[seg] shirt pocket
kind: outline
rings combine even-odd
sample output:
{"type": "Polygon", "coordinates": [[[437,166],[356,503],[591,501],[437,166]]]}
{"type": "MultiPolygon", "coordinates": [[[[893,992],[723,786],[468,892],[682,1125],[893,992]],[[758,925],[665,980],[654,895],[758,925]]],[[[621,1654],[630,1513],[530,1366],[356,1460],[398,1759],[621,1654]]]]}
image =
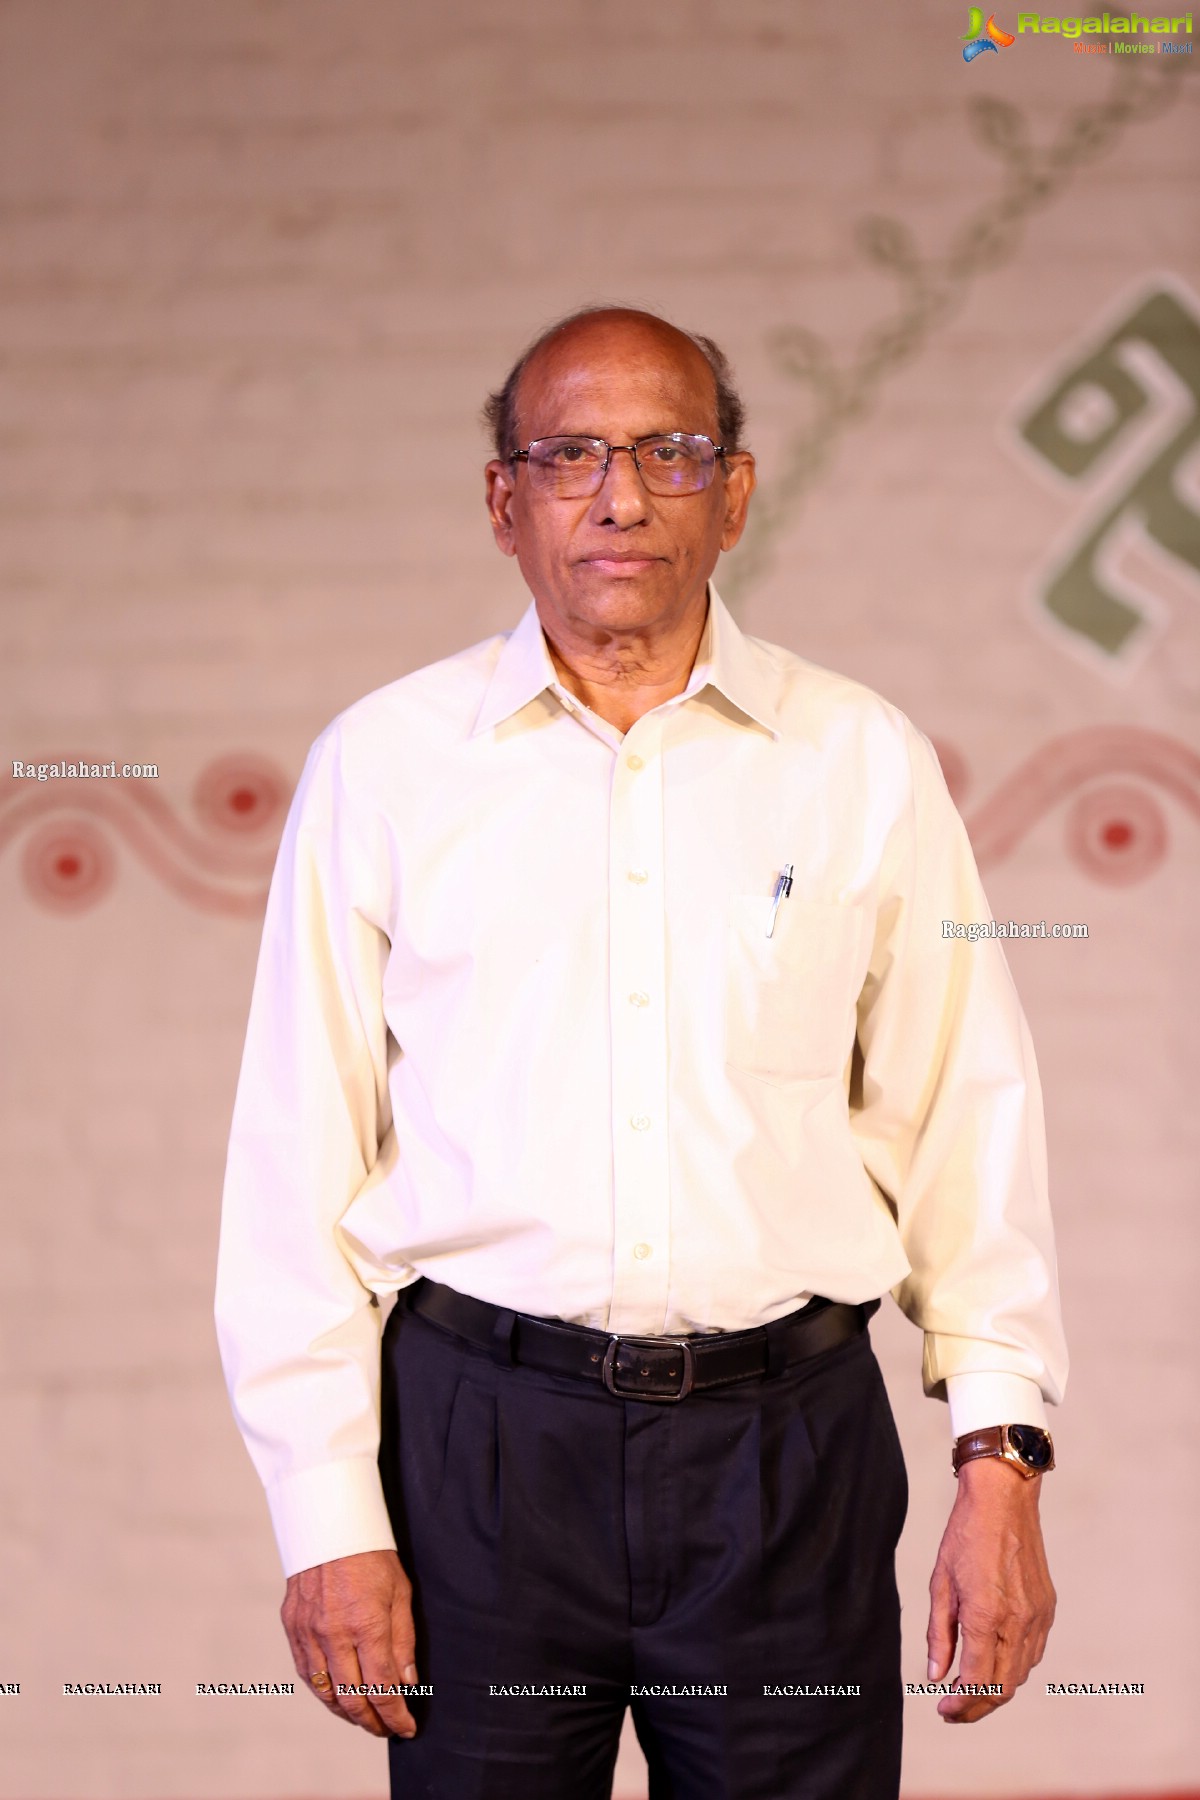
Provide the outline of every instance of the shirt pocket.
{"type": "Polygon", "coordinates": [[[772,1083],[824,1078],[840,1074],[849,1046],[861,975],[859,959],[866,915],[861,905],[811,901],[792,896],[780,900],[773,933],[767,936],[771,902],[769,893],[736,894],[730,900],[726,936],[726,1065],[772,1083]]]}

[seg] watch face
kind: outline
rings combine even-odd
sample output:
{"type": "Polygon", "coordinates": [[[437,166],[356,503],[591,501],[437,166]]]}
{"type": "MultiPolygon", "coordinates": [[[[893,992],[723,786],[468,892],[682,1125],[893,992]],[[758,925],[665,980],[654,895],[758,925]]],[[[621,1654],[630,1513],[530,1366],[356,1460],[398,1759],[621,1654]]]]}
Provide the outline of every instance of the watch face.
{"type": "Polygon", "coordinates": [[[1053,1455],[1050,1435],[1042,1429],[1024,1425],[1015,1425],[1008,1428],[1009,1443],[1026,1466],[1036,1470],[1045,1469],[1050,1465],[1053,1455]]]}

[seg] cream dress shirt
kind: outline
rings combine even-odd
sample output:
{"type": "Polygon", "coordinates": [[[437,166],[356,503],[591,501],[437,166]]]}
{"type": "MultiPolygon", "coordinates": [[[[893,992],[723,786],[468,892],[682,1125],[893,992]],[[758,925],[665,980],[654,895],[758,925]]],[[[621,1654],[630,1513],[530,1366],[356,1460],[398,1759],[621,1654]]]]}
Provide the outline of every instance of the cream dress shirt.
{"type": "Polygon", "coordinates": [[[292,802],[270,889],[228,1151],[215,1312],[234,1412],[267,1492],[285,1571],[393,1543],[378,1476],[381,1305],[420,1275],[505,1307],[635,1335],[747,1328],[788,1313],[815,1293],[855,1303],[890,1291],[924,1335],[925,1392],[949,1399],[952,1430],[1043,1419],[1065,1382],[1038,1076],[1028,1030],[998,941],[943,938],[942,921],[990,918],[966,834],[929,743],[895,707],[861,686],[741,632],[714,589],[688,686],[620,734],[560,684],[532,601],[516,628],[405,676],[347,708],[313,743],[292,802]],[[768,934],[773,888],[787,863],[795,874],[768,934]]]}

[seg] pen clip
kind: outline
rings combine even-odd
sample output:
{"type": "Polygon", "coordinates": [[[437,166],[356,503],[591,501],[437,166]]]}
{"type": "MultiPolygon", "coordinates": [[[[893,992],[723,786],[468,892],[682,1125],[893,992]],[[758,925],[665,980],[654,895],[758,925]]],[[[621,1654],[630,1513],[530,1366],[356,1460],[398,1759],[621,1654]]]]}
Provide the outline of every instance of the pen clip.
{"type": "Polygon", "coordinates": [[[774,888],[770,905],[765,935],[769,937],[773,935],[778,908],[781,900],[790,895],[793,881],[793,864],[788,862],[778,876],[774,888]]]}

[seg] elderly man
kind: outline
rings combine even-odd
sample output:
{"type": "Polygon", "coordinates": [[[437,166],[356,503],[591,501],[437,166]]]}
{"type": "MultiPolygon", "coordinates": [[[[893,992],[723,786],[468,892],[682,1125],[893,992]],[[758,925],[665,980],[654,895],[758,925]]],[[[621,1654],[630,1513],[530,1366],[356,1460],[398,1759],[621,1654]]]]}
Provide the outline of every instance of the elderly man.
{"type": "Polygon", "coordinates": [[[923,1332],[925,1391],[949,1402],[958,1486],[931,1584],[928,1679],[959,1686],[936,1703],[946,1720],[976,1721],[1009,1699],[1041,1656],[1055,1605],[1037,1520],[1041,1473],[1053,1464],[1043,1407],[1064,1385],[1037,1073],[1024,1020],[997,942],[947,937],[942,923],[988,916],[967,840],[928,743],[886,700],[739,630],[709,579],[742,532],[756,479],[727,365],[715,345],[636,310],[587,309],[539,337],[489,404],[497,454],[486,470],[491,529],[533,594],[517,627],[394,682],[347,709],[313,744],[286,825],[269,899],[230,1145],[218,1284],[218,1327],[234,1408],[268,1495],[288,1582],[282,1615],[298,1670],[329,1711],[389,1740],[393,1795],[469,1800],[598,1800],[609,1793],[622,1717],[630,1704],[656,1800],[881,1800],[897,1795],[902,1711],[894,1553],[908,1503],[904,1463],[865,1323],[888,1289],[923,1332]]]}

